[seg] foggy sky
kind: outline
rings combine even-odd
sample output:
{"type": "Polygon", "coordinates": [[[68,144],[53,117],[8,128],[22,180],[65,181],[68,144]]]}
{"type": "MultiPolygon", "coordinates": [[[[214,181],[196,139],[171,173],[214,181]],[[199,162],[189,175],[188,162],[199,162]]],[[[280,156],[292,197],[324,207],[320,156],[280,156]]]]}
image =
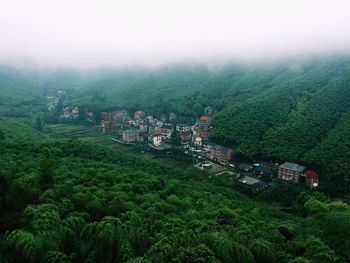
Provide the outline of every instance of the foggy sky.
{"type": "Polygon", "coordinates": [[[209,1],[203,0],[122,0],[0,0],[0,62],[29,60],[42,65],[74,66],[85,67],[106,65],[119,66],[136,64],[149,65],[187,61],[203,62],[214,61],[223,61],[231,59],[247,59],[272,58],[297,55],[350,52],[350,0],[344,0],[235,0],[226,1],[218,0],[209,1]]]}

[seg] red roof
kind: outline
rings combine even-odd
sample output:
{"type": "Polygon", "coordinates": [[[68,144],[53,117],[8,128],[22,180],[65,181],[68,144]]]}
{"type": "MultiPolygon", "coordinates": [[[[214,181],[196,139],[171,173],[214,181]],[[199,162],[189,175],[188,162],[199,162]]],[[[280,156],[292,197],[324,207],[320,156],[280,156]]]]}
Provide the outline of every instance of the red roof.
{"type": "Polygon", "coordinates": [[[201,115],[200,120],[205,121],[206,121],[210,118],[207,116],[202,116],[201,115]]]}
{"type": "Polygon", "coordinates": [[[309,170],[305,172],[305,174],[307,178],[317,179],[318,177],[317,173],[315,171],[309,170]]]}
{"type": "Polygon", "coordinates": [[[161,136],[161,132],[160,131],[156,131],[152,133],[151,136],[153,137],[157,136],[161,136]]]}
{"type": "Polygon", "coordinates": [[[200,130],[196,133],[199,135],[207,135],[210,133],[208,131],[200,130]]]}
{"type": "Polygon", "coordinates": [[[107,112],[101,112],[102,115],[106,115],[110,113],[107,112]]]}

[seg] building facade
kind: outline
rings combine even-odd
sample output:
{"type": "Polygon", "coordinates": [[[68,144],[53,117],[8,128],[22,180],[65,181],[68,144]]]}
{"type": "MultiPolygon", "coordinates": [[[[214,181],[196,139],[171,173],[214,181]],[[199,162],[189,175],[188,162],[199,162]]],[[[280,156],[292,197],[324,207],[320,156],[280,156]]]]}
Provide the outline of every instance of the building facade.
{"type": "Polygon", "coordinates": [[[286,162],[284,163],[278,167],[278,179],[286,181],[290,181],[296,183],[297,183],[300,181],[300,177],[303,176],[303,173],[305,169],[305,167],[301,165],[294,163],[286,162]]]}
{"type": "Polygon", "coordinates": [[[189,125],[185,124],[176,124],[176,131],[181,132],[187,132],[191,130],[191,127],[189,125]]]}

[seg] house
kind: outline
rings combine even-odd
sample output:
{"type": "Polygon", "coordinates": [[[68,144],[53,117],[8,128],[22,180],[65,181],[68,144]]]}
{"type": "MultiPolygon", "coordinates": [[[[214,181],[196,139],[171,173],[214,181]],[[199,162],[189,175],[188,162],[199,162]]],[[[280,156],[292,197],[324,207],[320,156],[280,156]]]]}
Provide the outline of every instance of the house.
{"type": "Polygon", "coordinates": [[[267,184],[263,182],[256,178],[248,176],[244,176],[238,180],[238,183],[242,188],[247,189],[255,193],[262,191],[267,188],[267,184]]]}
{"type": "Polygon", "coordinates": [[[210,121],[211,121],[209,116],[204,116],[204,115],[200,117],[198,121],[198,125],[199,129],[203,129],[204,130],[208,129],[210,125],[210,121]]]}
{"type": "Polygon", "coordinates": [[[161,131],[158,131],[151,133],[148,138],[151,143],[155,146],[158,147],[162,145],[162,136],[160,132],[161,131]]]}
{"type": "Polygon", "coordinates": [[[221,164],[225,164],[232,159],[233,155],[233,150],[224,146],[216,144],[211,143],[211,147],[209,152],[209,156],[208,157],[213,160],[216,161],[220,162],[221,164]]]}
{"type": "Polygon", "coordinates": [[[203,144],[202,143],[202,138],[200,137],[195,137],[194,143],[195,147],[200,148],[201,148],[203,144]]]}
{"type": "Polygon", "coordinates": [[[131,128],[126,130],[122,132],[123,141],[128,143],[133,142],[142,141],[142,138],[140,136],[140,131],[134,128],[131,128]]]}
{"type": "Polygon", "coordinates": [[[293,181],[291,182],[298,183],[299,181],[301,176],[303,176],[303,173],[305,169],[305,167],[301,165],[294,163],[288,162],[286,162],[284,163],[278,167],[278,179],[286,181],[293,181]]]}
{"type": "Polygon", "coordinates": [[[102,131],[103,133],[107,133],[112,131],[112,122],[110,121],[101,121],[102,131]]]}
{"type": "Polygon", "coordinates": [[[191,130],[191,127],[189,125],[185,124],[176,124],[176,131],[181,132],[187,132],[191,130]]]}
{"type": "Polygon", "coordinates": [[[197,131],[196,132],[196,136],[200,137],[204,140],[207,140],[209,135],[209,132],[201,129],[197,131]]]}
{"type": "Polygon", "coordinates": [[[102,120],[109,121],[110,120],[110,116],[109,112],[102,112],[100,113],[101,117],[102,120]]]}
{"type": "Polygon", "coordinates": [[[62,117],[66,119],[71,119],[71,120],[73,119],[74,120],[79,118],[79,108],[76,106],[68,106],[64,108],[62,117]]]}
{"type": "Polygon", "coordinates": [[[145,113],[141,111],[136,111],[134,114],[135,119],[141,120],[142,119],[145,117],[145,113]]]}
{"type": "Polygon", "coordinates": [[[319,179],[318,175],[315,171],[309,170],[305,172],[305,185],[311,188],[317,187],[319,183],[319,179]]]}
{"type": "Polygon", "coordinates": [[[125,110],[120,110],[122,111],[117,111],[114,113],[114,117],[115,121],[117,121],[121,122],[121,123],[125,121],[127,116],[128,116],[128,112],[125,110]]]}
{"type": "Polygon", "coordinates": [[[207,115],[212,115],[212,114],[214,110],[211,106],[206,106],[203,111],[204,111],[204,114],[207,115]]]}
{"type": "Polygon", "coordinates": [[[170,139],[171,135],[172,134],[174,129],[172,124],[166,123],[165,124],[164,123],[160,129],[160,131],[164,140],[170,139]]]}

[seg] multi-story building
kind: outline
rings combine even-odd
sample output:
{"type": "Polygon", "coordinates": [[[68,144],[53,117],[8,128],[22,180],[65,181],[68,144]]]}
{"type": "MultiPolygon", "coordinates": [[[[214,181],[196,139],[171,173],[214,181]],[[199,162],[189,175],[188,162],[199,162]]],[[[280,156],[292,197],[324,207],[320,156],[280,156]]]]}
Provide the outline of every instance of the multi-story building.
{"type": "Polygon", "coordinates": [[[233,155],[233,150],[224,146],[216,144],[211,143],[210,146],[211,144],[210,150],[208,156],[211,159],[215,161],[217,161],[223,164],[225,164],[232,159],[233,155]]]}
{"type": "Polygon", "coordinates": [[[136,111],[134,114],[135,119],[139,119],[140,120],[144,118],[145,117],[145,113],[141,111],[136,111]]]}
{"type": "Polygon", "coordinates": [[[104,120],[106,121],[101,121],[102,131],[103,133],[107,133],[112,131],[112,122],[108,120],[104,120]]]}
{"type": "Polygon", "coordinates": [[[154,125],[155,124],[151,124],[149,125],[148,126],[148,133],[152,133],[158,131],[160,131],[160,126],[154,125]]]}
{"type": "Polygon", "coordinates": [[[141,137],[139,135],[140,131],[134,128],[129,128],[131,129],[124,130],[122,135],[123,139],[123,141],[128,143],[133,142],[142,141],[141,137]]]}
{"type": "Polygon", "coordinates": [[[163,139],[168,140],[166,139],[170,139],[171,135],[173,132],[173,125],[166,123],[165,124],[164,123],[160,129],[161,134],[163,138],[163,139]]]}
{"type": "Polygon", "coordinates": [[[299,181],[301,176],[303,176],[303,173],[305,169],[305,167],[301,165],[294,163],[288,162],[286,162],[284,163],[278,167],[278,179],[286,181],[293,181],[291,182],[298,183],[299,181]]]}
{"type": "Polygon", "coordinates": [[[176,131],[181,132],[186,132],[191,130],[191,127],[189,125],[185,124],[176,124],[176,131]]]}
{"type": "Polygon", "coordinates": [[[66,119],[69,119],[74,120],[79,118],[79,108],[76,106],[69,106],[64,108],[62,117],[66,119]]]}
{"type": "Polygon", "coordinates": [[[151,142],[154,146],[158,147],[162,145],[162,136],[160,132],[158,131],[154,132],[150,134],[149,135],[149,139],[148,137],[149,142],[151,142]]]}
{"type": "Polygon", "coordinates": [[[202,138],[200,137],[195,137],[194,142],[195,147],[200,148],[202,147],[203,143],[202,142],[202,138]]]}
{"type": "Polygon", "coordinates": [[[204,115],[200,117],[198,121],[198,125],[199,129],[208,129],[210,125],[210,117],[208,116],[204,116],[204,115]]]}

